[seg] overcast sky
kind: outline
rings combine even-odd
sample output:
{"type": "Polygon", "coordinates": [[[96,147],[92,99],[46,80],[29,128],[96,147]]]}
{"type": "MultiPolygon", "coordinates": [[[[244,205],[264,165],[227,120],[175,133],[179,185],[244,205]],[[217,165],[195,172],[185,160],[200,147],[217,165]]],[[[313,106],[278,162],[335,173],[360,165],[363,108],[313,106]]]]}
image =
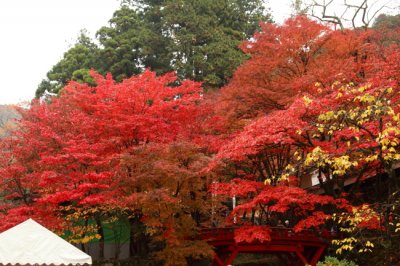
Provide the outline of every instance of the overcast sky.
{"type": "MultiPolygon", "coordinates": [[[[75,41],[81,29],[87,29],[93,38],[99,28],[106,25],[114,12],[119,6],[119,0],[0,0],[0,32],[1,36],[0,47],[0,71],[1,75],[0,90],[0,104],[14,104],[23,101],[28,101],[33,98],[37,86],[51,68],[55,64],[62,58],[63,54],[75,41]]],[[[270,0],[268,5],[271,9],[276,21],[282,21],[284,16],[288,16],[290,12],[290,0],[270,0]]]]}

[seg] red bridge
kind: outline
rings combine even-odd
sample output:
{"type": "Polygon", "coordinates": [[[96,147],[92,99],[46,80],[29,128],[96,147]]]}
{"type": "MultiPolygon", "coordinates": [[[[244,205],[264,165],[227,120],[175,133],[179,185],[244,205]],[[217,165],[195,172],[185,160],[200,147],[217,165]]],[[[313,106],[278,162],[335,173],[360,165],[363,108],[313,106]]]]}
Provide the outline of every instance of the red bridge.
{"type": "Polygon", "coordinates": [[[223,266],[231,265],[238,253],[271,253],[277,256],[284,265],[296,266],[305,265],[316,265],[320,258],[324,252],[333,236],[329,231],[323,231],[319,233],[311,231],[295,232],[291,229],[285,228],[271,228],[271,241],[267,242],[241,243],[236,243],[234,239],[234,234],[235,228],[226,228],[203,229],[200,234],[202,239],[206,240],[210,245],[214,246],[216,254],[214,260],[214,265],[223,266]]]}

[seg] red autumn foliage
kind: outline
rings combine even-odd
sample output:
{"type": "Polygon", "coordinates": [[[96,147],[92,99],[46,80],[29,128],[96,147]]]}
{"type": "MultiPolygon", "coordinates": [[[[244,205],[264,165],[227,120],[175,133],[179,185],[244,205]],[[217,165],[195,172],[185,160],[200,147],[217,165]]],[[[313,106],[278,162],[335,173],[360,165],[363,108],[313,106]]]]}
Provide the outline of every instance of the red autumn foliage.
{"type": "MultiPolygon", "coordinates": [[[[101,236],[103,221],[126,218],[132,227],[131,244],[146,243],[150,239],[165,246],[157,253],[159,259],[170,263],[178,253],[184,263],[185,258],[211,256],[212,251],[206,242],[194,240],[198,227],[211,224],[211,219],[220,221],[225,218],[229,198],[235,197],[237,206],[229,215],[229,220],[243,226],[235,231],[235,241],[240,242],[269,242],[270,226],[274,226],[278,219],[287,219],[295,231],[322,227],[334,212],[351,212],[351,206],[342,193],[346,182],[353,180],[357,184],[373,175],[392,170],[397,157],[390,157],[396,150],[400,134],[386,129],[397,124],[395,115],[399,112],[400,53],[397,44],[383,46],[376,32],[337,31],[303,17],[291,18],[283,25],[261,24],[261,31],[242,44],[242,49],[251,56],[236,72],[231,83],[221,90],[221,96],[213,98],[204,94],[199,83],[188,81],[177,82],[174,73],[158,77],[150,70],[117,84],[110,76],[103,77],[92,71],[96,86],[72,82],[49,102],[34,101],[29,110],[23,110],[19,128],[8,138],[1,140],[0,177],[5,204],[0,207],[1,231],[29,217],[33,217],[54,230],[71,230],[77,222],[94,220],[101,236]],[[327,196],[312,194],[298,186],[314,175],[327,196]],[[380,139],[384,132],[391,147],[384,149],[380,139]]],[[[359,224],[364,228],[378,229],[380,220],[373,218],[359,224]]],[[[348,196],[358,195],[355,188],[348,196]]]]}
{"type": "MultiPolygon", "coordinates": [[[[391,112],[398,113],[399,94],[398,57],[400,53],[397,44],[383,46],[376,31],[336,31],[302,17],[288,20],[283,26],[264,24],[260,32],[251,40],[243,44],[243,50],[249,53],[251,58],[237,70],[231,83],[221,90],[220,104],[217,108],[237,130],[218,152],[207,170],[218,173],[218,178],[227,182],[213,185],[213,193],[237,198],[237,206],[231,216],[232,220],[247,222],[273,224],[281,212],[292,219],[291,223],[297,230],[324,225],[334,210],[350,211],[350,205],[342,199],[345,186],[354,184],[346,197],[355,200],[360,185],[367,179],[385,172],[391,174],[393,167],[393,159],[387,159],[389,155],[395,153],[394,148],[390,151],[379,142],[382,134],[388,134],[388,142],[397,143],[399,135],[394,131],[384,133],[386,129],[399,124],[391,112]],[[289,177],[299,179],[299,186],[312,178],[317,178],[322,191],[333,197],[322,198],[291,187],[289,177]],[[264,180],[273,185],[263,189],[251,183],[261,185],[264,180]],[[276,218],[267,216],[269,211],[277,214],[276,218]],[[231,178],[243,178],[242,182],[231,178]]],[[[368,219],[374,226],[360,225],[365,229],[380,228],[379,219],[368,219]]]]}
{"type": "Polygon", "coordinates": [[[235,230],[235,234],[234,238],[237,243],[244,242],[250,243],[259,242],[263,243],[265,242],[269,242],[271,239],[270,235],[271,231],[272,230],[268,227],[264,226],[243,226],[235,230]]]}
{"type": "MultiPolygon", "coordinates": [[[[321,225],[325,224],[328,218],[330,218],[334,211],[351,211],[351,205],[346,201],[342,199],[337,200],[329,196],[324,196],[311,194],[303,189],[296,187],[289,187],[285,185],[280,185],[276,186],[266,185],[260,182],[239,180],[236,179],[229,183],[221,183],[212,185],[211,192],[215,195],[231,196],[236,196],[239,204],[232,212],[230,216],[234,220],[236,224],[246,223],[261,224],[274,226],[277,221],[277,217],[285,217],[290,220],[290,227],[293,227],[295,231],[299,231],[312,228],[317,228],[321,225]]],[[[243,229],[243,235],[249,234],[249,230],[243,229]]],[[[244,241],[240,236],[240,241],[244,241]]]]}
{"type": "Polygon", "coordinates": [[[230,122],[234,125],[246,124],[247,119],[262,116],[276,110],[286,110],[296,97],[305,93],[316,93],[314,83],[319,82],[326,88],[336,81],[345,82],[364,82],[366,78],[374,77],[379,69],[376,69],[376,63],[371,64],[372,61],[382,61],[383,57],[376,56],[378,46],[371,42],[372,31],[335,31],[328,27],[301,16],[289,19],[282,26],[266,23],[261,23],[261,30],[250,40],[242,44],[241,49],[250,55],[250,59],[237,69],[231,82],[221,90],[221,97],[218,109],[221,113],[228,117],[230,122]]]}
{"type": "MultiPolygon", "coordinates": [[[[185,81],[177,86],[174,73],[158,77],[152,72],[146,71],[142,74],[125,80],[121,83],[115,83],[110,76],[104,77],[92,72],[96,86],[71,82],[58,97],[52,98],[50,103],[35,101],[28,110],[22,110],[23,114],[18,130],[8,139],[3,139],[2,182],[2,189],[9,202],[2,213],[3,224],[0,229],[5,229],[20,221],[33,216],[50,228],[58,229],[63,216],[72,227],[75,222],[95,218],[98,226],[102,227],[99,221],[115,217],[128,217],[138,213],[132,220],[139,222],[144,217],[142,221],[159,236],[168,231],[178,239],[173,246],[178,250],[184,244],[186,252],[191,252],[197,248],[187,249],[185,237],[194,233],[194,228],[200,221],[192,218],[195,213],[207,213],[207,205],[199,201],[206,190],[200,171],[208,161],[207,156],[201,154],[201,149],[206,150],[204,139],[212,139],[202,137],[202,122],[210,108],[203,108],[200,83],[185,81]]],[[[204,248],[196,252],[209,256],[211,251],[204,248]]]]}

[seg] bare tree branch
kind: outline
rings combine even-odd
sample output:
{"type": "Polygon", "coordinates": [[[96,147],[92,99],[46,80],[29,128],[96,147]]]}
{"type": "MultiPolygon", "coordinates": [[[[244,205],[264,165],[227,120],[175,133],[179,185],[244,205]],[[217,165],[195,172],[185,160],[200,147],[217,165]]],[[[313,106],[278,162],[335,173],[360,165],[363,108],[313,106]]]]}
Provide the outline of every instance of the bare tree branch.
{"type": "Polygon", "coordinates": [[[323,4],[318,3],[316,0],[314,0],[312,5],[311,6],[311,16],[320,20],[320,21],[332,23],[336,25],[339,25],[341,30],[345,29],[344,28],[341,18],[335,15],[327,15],[327,8],[328,8],[331,3],[332,5],[333,0],[331,0],[327,2],[324,0],[323,3],[323,4]],[[315,10],[314,7],[318,7],[322,8],[322,16],[319,16],[314,13],[315,10]]]}
{"type": "MultiPolygon", "coordinates": [[[[370,0],[363,0],[356,4],[349,0],[342,0],[343,13],[339,16],[334,13],[329,15],[329,11],[334,9],[333,5],[335,5],[334,0],[312,0],[308,7],[309,12],[308,15],[321,21],[326,22],[332,23],[339,26],[342,31],[345,27],[344,22],[351,23],[352,28],[358,28],[357,24],[361,23],[361,28],[367,29],[370,25],[374,18],[385,9],[391,9],[390,4],[394,0],[389,0],[384,3],[378,7],[379,0],[374,1],[370,0]]],[[[335,2],[338,3],[339,1],[335,2]]]]}

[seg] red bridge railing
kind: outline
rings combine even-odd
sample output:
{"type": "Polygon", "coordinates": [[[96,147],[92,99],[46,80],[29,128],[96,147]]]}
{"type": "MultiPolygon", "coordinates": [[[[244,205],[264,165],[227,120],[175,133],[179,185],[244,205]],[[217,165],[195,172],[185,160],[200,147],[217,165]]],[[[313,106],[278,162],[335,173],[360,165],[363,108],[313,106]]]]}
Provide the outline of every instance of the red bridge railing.
{"type": "Polygon", "coordinates": [[[226,227],[224,228],[209,228],[200,230],[200,238],[206,240],[210,245],[214,246],[216,254],[215,257],[215,265],[224,266],[231,265],[238,253],[272,253],[277,255],[285,265],[315,265],[323,254],[329,243],[336,236],[335,232],[324,230],[319,232],[315,231],[307,230],[299,232],[294,232],[292,228],[270,227],[270,231],[271,241],[262,243],[255,241],[252,243],[236,243],[234,238],[237,227],[226,227]]]}

